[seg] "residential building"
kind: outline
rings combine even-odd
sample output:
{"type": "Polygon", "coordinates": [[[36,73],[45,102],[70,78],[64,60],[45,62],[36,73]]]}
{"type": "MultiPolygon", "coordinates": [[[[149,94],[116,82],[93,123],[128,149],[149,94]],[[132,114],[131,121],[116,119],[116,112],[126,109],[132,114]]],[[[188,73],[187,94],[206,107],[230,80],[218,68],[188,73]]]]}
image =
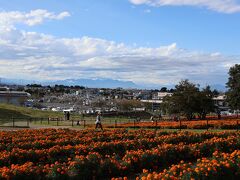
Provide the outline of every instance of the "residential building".
{"type": "Polygon", "coordinates": [[[31,95],[29,93],[22,91],[11,91],[8,89],[10,88],[2,87],[0,89],[0,103],[7,103],[17,105],[24,105],[24,104],[31,95]]]}

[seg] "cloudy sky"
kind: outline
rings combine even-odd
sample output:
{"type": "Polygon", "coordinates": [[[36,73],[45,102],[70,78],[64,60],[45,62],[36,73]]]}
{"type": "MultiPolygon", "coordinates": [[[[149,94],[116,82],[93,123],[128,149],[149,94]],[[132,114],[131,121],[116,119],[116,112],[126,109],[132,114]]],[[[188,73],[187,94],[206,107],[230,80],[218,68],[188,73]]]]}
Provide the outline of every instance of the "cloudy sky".
{"type": "Polygon", "coordinates": [[[240,62],[240,0],[234,0],[104,0],[37,0],[33,1],[27,0],[0,0],[0,77],[7,78],[38,80],[53,80],[89,78],[93,79],[106,78],[127,81],[132,81],[137,84],[148,86],[157,85],[174,85],[182,79],[189,79],[194,82],[204,85],[209,84],[225,84],[228,77],[227,73],[230,66],[240,62]]]}

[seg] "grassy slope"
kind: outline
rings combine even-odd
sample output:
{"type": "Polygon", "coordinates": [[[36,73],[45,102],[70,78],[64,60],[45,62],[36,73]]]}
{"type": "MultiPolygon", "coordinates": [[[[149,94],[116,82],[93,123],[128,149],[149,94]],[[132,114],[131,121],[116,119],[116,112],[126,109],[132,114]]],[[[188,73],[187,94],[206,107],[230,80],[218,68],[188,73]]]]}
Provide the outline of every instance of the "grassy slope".
{"type": "Polygon", "coordinates": [[[16,118],[33,118],[42,117],[40,118],[49,117],[63,117],[63,113],[59,112],[46,111],[36,110],[29,108],[16,106],[8,104],[4,104],[0,103],[0,120],[3,119],[9,119],[13,117],[16,118]]]}

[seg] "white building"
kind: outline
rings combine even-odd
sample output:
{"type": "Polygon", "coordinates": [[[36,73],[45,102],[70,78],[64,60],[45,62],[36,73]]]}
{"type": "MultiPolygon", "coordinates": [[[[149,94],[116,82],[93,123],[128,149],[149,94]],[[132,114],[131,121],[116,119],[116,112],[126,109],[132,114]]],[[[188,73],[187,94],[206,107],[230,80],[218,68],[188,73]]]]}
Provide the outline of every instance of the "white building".
{"type": "Polygon", "coordinates": [[[157,93],[153,95],[153,99],[156,100],[163,100],[164,97],[168,96],[172,96],[173,93],[165,92],[157,92],[157,93]]]}
{"type": "Polygon", "coordinates": [[[31,95],[29,93],[22,91],[10,91],[9,88],[4,87],[0,87],[0,103],[7,103],[17,105],[23,105],[26,101],[31,95]]]}
{"type": "Polygon", "coordinates": [[[214,102],[214,105],[217,106],[220,112],[223,112],[223,114],[229,114],[230,109],[227,102],[226,101],[226,95],[220,95],[218,96],[213,98],[214,102]]]}

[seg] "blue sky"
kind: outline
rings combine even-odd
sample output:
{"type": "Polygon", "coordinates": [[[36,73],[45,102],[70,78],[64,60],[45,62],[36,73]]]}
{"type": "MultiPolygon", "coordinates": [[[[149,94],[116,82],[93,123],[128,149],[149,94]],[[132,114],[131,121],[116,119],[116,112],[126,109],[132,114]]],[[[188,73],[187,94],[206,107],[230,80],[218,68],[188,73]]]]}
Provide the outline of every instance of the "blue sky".
{"type": "Polygon", "coordinates": [[[0,43],[1,51],[0,60],[1,66],[0,70],[2,78],[9,75],[9,66],[15,66],[15,74],[11,74],[12,78],[18,77],[30,79],[34,78],[40,79],[89,78],[111,78],[121,80],[132,81],[138,84],[150,85],[157,84],[172,84],[186,78],[201,84],[225,84],[227,77],[228,68],[240,60],[240,37],[239,33],[240,25],[240,1],[228,0],[213,0],[209,2],[205,0],[106,0],[69,0],[38,0],[34,1],[26,0],[16,0],[6,1],[0,0],[0,25],[5,28],[0,29],[0,43]]]}

